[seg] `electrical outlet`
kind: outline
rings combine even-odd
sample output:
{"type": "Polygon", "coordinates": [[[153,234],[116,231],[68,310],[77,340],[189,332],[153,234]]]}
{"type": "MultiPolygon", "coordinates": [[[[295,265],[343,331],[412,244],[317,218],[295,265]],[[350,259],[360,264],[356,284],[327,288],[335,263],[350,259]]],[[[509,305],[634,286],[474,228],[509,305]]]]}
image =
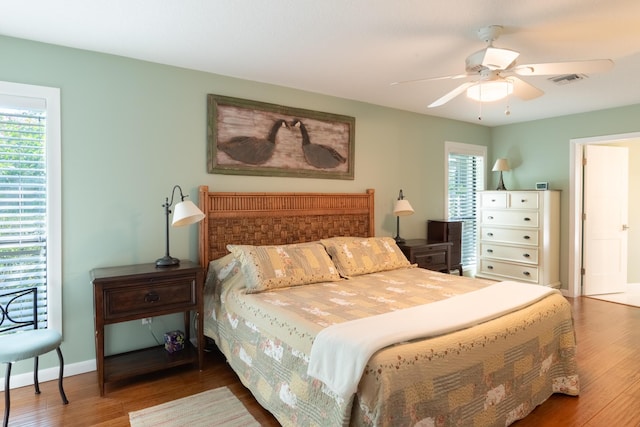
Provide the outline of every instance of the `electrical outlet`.
{"type": "Polygon", "coordinates": [[[142,324],[144,325],[151,324],[152,322],[152,318],[150,317],[146,318],[142,318],[142,324]]]}

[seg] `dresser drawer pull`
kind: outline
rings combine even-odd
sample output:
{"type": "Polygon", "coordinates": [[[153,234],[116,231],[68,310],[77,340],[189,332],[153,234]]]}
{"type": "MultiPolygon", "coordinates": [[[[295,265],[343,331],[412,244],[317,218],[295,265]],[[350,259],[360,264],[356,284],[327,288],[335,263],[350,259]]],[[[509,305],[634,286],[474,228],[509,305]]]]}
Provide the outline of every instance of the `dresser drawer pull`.
{"type": "Polygon", "coordinates": [[[529,240],[531,237],[527,235],[526,235],[522,237],[524,238],[522,239],[529,240]]]}
{"type": "Polygon", "coordinates": [[[524,252],[523,257],[528,258],[530,258],[530,254],[529,253],[525,253],[524,252]]]}
{"type": "Polygon", "coordinates": [[[493,249],[487,249],[487,253],[493,253],[493,249]]]}
{"type": "Polygon", "coordinates": [[[488,265],[487,268],[488,270],[492,270],[494,267],[492,265],[488,265]]]}
{"type": "Polygon", "coordinates": [[[490,220],[493,220],[495,218],[492,216],[488,216],[489,221],[490,220]]]}
{"type": "Polygon", "coordinates": [[[531,218],[527,217],[526,218],[525,216],[524,221],[528,222],[526,221],[531,221],[531,218]]]}
{"type": "Polygon", "coordinates": [[[491,232],[490,232],[486,234],[490,237],[493,237],[494,234],[491,232]]]}
{"type": "Polygon", "coordinates": [[[527,271],[525,271],[524,270],[523,275],[528,277],[529,275],[530,277],[531,273],[527,271]]]}
{"type": "Polygon", "coordinates": [[[144,298],[144,301],[148,303],[154,303],[159,301],[160,300],[160,296],[156,293],[154,292],[150,292],[146,294],[144,298]]]}
{"type": "Polygon", "coordinates": [[[525,203],[526,201],[526,199],[521,199],[521,203],[525,203]]]}

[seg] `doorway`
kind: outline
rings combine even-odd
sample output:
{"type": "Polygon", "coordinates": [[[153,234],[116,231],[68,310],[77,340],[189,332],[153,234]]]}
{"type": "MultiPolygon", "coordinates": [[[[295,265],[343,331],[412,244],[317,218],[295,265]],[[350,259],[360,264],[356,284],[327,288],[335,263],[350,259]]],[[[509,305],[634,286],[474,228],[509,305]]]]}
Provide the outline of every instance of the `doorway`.
{"type": "Polygon", "coordinates": [[[570,227],[569,254],[569,271],[568,296],[575,297],[582,295],[583,236],[583,223],[582,219],[583,209],[583,195],[584,187],[582,161],[585,148],[588,145],[596,144],[600,145],[618,143],[640,143],[640,131],[635,133],[612,135],[598,137],[571,139],[570,144],[570,206],[569,223],[570,227]]]}

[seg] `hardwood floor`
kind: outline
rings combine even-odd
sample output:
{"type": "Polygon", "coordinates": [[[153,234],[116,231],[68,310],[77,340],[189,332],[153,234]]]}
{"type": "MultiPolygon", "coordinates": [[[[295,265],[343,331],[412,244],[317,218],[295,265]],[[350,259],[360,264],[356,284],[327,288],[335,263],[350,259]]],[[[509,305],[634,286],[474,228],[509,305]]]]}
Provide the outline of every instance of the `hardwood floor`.
{"type": "MultiPolygon", "coordinates": [[[[581,387],[581,397],[554,395],[526,418],[513,425],[518,427],[585,426],[640,426],[640,308],[587,298],[571,299],[575,319],[581,387]]],[[[205,370],[201,372],[195,369],[178,368],[120,383],[107,385],[106,397],[100,398],[95,372],[65,378],[65,389],[70,402],[67,406],[62,405],[55,380],[41,385],[42,395],[34,396],[32,386],[12,390],[12,400],[10,426],[104,426],[114,427],[129,426],[128,412],[155,405],[217,387],[228,386],[262,426],[279,426],[271,415],[260,407],[226,364],[218,350],[206,354],[205,370]]],[[[4,402],[4,394],[0,392],[0,402],[4,402]]]]}

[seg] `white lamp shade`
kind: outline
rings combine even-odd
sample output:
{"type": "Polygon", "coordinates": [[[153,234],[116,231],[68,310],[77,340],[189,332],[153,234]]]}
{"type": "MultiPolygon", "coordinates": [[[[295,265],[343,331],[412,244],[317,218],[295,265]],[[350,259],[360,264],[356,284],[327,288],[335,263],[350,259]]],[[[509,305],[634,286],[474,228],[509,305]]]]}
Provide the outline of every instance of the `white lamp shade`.
{"type": "Polygon", "coordinates": [[[176,227],[179,226],[183,226],[193,224],[198,222],[205,218],[205,214],[190,200],[186,200],[179,203],[174,207],[174,211],[172,223],[172,226],[176,227]]]}
{"type": "Polygon", "coordinates": [[[396,201],[393,212],[395,216],[405,216],[413,214],[415,212],[408,200],[404,199],[401,199],[396,201]]]}
{"type": "Polygon", "coordinates": [[[492,171],[509,171],[510,169],[507,158],[500,158],[498,159],[497,159],[493,167],[492,171]]]}
{"type": "Polygon", "coordinates": [[[510,81],[504,80],[479,82],[467,89],[467,97],[480,102],[490,102],[499,100],[505,98],[513,92],[513,85],[510,81]]]}

